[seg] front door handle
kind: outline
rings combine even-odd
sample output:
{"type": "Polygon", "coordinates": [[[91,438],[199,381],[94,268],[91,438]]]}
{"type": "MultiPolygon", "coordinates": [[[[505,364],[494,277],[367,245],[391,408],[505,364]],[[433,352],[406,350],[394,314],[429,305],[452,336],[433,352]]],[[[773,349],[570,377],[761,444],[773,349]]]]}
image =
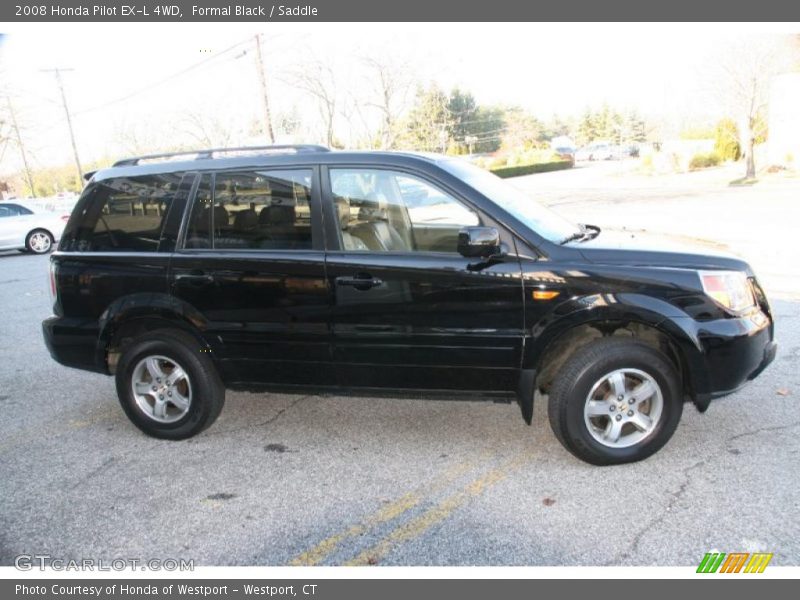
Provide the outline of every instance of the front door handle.
{"type": "Polygon", "coordinates": [[[374,278],[367,274],[357,274],[354,276],[343,276],[335,278],[336,284],[340,286],[348,286],[353,287],[358,290],[365,291],[383,284],[382,280],[378,278],[374,278]]]}

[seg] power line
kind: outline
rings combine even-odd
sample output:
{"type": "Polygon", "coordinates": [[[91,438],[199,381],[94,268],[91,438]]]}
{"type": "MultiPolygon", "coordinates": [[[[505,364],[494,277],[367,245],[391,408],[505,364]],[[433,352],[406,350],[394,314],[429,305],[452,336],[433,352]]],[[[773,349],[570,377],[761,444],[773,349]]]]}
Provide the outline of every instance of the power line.
{"type": "Polygon", "coordinates": [[[229,47],[209,57],[190,66],[161,79],[146,85],[125,95],[101,104],[88,108],[74,112],[75,116],[102,109],[127,100],[164,84],[187,73],[199,68],[240,47],[244,45],[252,43],[252,39],[248,38],[229,47]]]}
{"type": "Polygon", "coordinates": [[[42,95],[37,92],[33,92],[25,88],[21,88],[15,83],[13,86],[13,91],[9,95],[15,97],[13,98],[18,99],[20,95],[30,97],[40,101],[46,102],[52,104],[59,104],[58,100],[54,100],[50,97],[42,95]]]}

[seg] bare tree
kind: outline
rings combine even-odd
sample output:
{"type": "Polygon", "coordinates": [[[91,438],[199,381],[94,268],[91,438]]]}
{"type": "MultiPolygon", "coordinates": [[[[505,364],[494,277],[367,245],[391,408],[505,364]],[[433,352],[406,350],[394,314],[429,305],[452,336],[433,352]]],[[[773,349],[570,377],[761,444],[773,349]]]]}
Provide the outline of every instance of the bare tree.
{"type": "Polygon", "coordinates": [[[144,124],[139,123],[119,122],[114,125],[112,131],[112,138],[116,145],[124,154],[133,155],[143,155],[165,150],[163,135],[160,140],[156,137],[152,122],[149,121],[144,124]]]}
{"type": "Polygon", "coordinates": [[[724,49],[724,53],[719,62],[720,75],[717,90],[723,99],[723,104],[739,124],[740,142],[745,154],[746,164],[746,179],[755,179],[756,169],[754,152],[757,141],[765,138],[767,133],[767,109],[772,78],[781,71],[789,67],[790,57],[788,39],[784,36],[762,36],[741,37],[730,47],[724,49]]]}
{"type": "Polygon", "coordinates": [[[286,80],[291,85],[308,94],[317,103],[324,125],[326,145],[333,147],[335,142],[334,125],[339,101],[336,80],[333,69],[329,63],[317,59],[313,59],[299,69],[290,73],[286,80]]]}
{"type": "Polygon", "coordinates": [[[364,103],[363,97],[352,91],[348,91],[340,101],[338,111],[344,121],[349,127],[349,133],[347,141],[351,145],[355,144],[358,147],[375,148],[374,123],[370,124],[369,111],[369,106],[364,103]]]}
{"type": "Polygon", "coordinates": [[[0,160],[4,157],[6,150],[11,139],[11,128],[10,119],[0,111],[0,160]]]}
{"type": "Polygon", "coordinates": [[[216,117],[195,112],[188,112],[183,120],[183,131],[190,136],[196,144],[203,148],[222,147],[228,146],[234,131],[220,119],[216,117]]]}
{"type": "Polygon", "coordinates": [[[362,61],[367,69],[367,76],[373,98],[366,104],[375,108],[379,111],[381,120],[380,135],[380,149],[390,149],[394,147],[398,136],[398,123],[406,107],[409,92],[413,87],[413,79],[407,65],[388,59],[370,56],[364,57],[362,61]]]}

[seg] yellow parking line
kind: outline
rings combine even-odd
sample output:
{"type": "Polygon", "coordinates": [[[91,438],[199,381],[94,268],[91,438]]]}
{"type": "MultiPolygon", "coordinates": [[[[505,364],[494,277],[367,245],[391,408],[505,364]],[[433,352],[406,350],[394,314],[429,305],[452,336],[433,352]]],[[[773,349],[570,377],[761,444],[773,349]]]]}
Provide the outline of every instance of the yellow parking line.
{"type": "Polygon", "coordinates": [[[528,462],[529,458],[521,456],[511,460],[504,465],[493,469],[471,482],[461,490],[425,512],[419,516],[396,528],[374,546],[362,552],[357,556],[344,564],[352,566],[377,564],[395,546],[418,537],[433,526],[449,517],[454,511],[471,499],[480,495],[490,487],[502,480],[517,468],[528,462]]]}
{"type": "Polygon", "coordinates": [[[292,560],[289,564],[295,566],[306,566],[317,565],[333,552],[342,541],[362,535],[377,525],[391,521],[417,506],[425,497],[442,489],[475,466],[472,462],[467,461],[455,465],[445,471],[437,478],[417,491],[410,492],[380,509],[371,515],[367,516],[363,521],[325,539],[309,550],[304,552],[292,560]]]}

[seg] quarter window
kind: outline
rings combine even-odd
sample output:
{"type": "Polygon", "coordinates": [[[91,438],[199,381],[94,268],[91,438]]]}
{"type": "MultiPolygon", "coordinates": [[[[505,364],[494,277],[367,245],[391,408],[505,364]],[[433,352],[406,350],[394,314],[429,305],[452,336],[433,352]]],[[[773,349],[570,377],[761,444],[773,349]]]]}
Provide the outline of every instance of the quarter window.
{"type": "Polygon", "coordinates": [[[115,178],[99,182],[90,193],[76,226],[65,232],[61,248],[70,251],[157,251],[165,219],[181,180],[182,172],[159,175],[115,178]]]}
{"type": "Polygon", "coordinates": [[[312,174],[311,170],[269,170],[271,171],[225,172],[204,175],[201,180],[190,217],[185,244],[187,248],[242,249],[312,249],[310,199],[312,174]]]}
{"type": "Polygon", "coordinates": [[[458,232],[463,227],[480,225],[481,221],[477,213],[437,187],[418,177],[394,171],[377,169],[331,169],[331,187],[336,205],[342,248],[349,251],[394,252],[457,252],[458,232]]]}

